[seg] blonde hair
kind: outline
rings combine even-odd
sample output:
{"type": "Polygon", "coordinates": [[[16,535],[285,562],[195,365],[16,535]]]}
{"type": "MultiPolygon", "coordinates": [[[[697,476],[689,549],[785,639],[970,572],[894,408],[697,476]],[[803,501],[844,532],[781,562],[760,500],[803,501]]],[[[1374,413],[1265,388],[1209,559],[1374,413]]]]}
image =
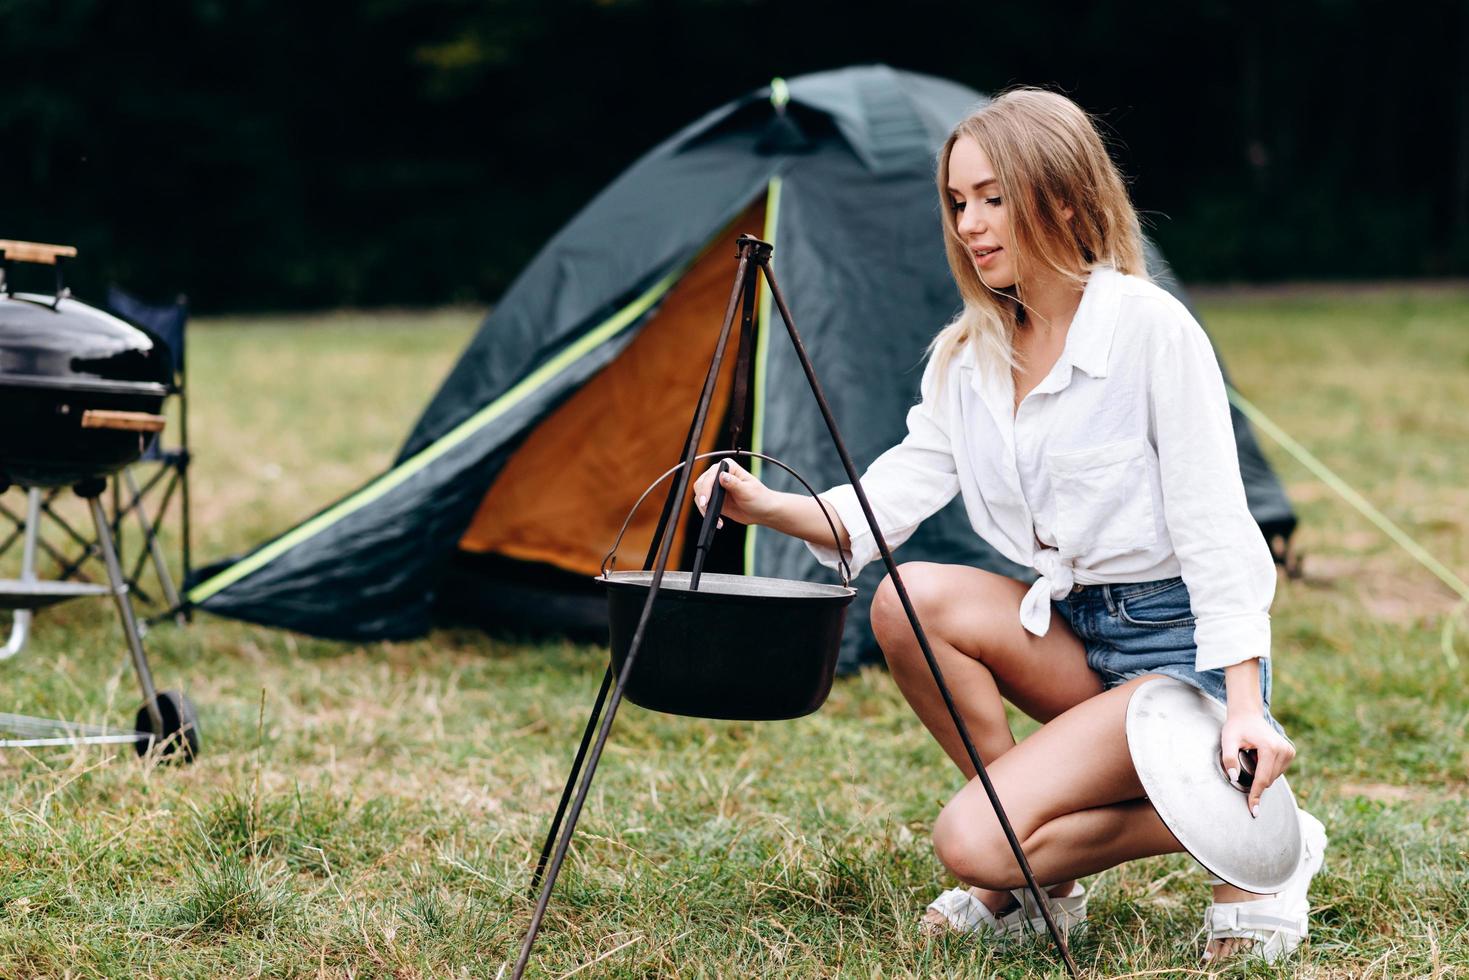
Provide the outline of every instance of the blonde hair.
{"type": "Polygon", "coordinates": [[[966,345],[972,345],[982,367],[1014,366],[1013,335],[1025,308],[1020,269],[1040,267],[1082,284],[1093,266],[1104,265],[1126,274],[1146,276],[1140,224],[1122,179],[1089,115],[1064,95],[1035,88],[1016,88],[1004,92],[960,121],[946,141],[938,159],[937,180],[948,263],[964,304],[960,314],[936,336],[929,349],[941,380],[950,361],[966,345]],[[1007,214],[1017,274],[1017,287],[1000,291],[989,288],[980,278],[967,243],[960,236],[949,190],[949,157],[956,142],[965,136],[976,141],[993,167],[1007,214]]]}

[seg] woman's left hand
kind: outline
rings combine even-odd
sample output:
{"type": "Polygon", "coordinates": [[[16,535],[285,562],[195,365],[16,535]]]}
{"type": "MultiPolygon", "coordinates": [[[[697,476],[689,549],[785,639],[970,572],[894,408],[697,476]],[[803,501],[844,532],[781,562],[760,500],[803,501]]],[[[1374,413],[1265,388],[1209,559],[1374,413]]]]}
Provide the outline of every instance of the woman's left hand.
{"type": "Polygon", "coordinates": [[[1221,734],[1221,761],[1232,782],[1238,784],[1241,750],[1252,749],[1258,754],[1253,779],[1248,791],[1247,804],[1252,815],[1257,816],[1261,795],[1289,765],[1295,756],[1295,749],[1291,742],[1270,725],[1263,714],[1251,712],[1237,715],[1231,713],[1223,727],[1221,734]]]}

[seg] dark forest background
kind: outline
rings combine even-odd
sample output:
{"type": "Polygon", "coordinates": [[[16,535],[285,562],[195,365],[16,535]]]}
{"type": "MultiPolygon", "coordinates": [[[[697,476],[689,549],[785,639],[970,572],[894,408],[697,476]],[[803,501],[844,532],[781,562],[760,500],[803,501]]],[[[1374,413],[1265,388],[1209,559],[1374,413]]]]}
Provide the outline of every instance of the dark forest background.
{"type": "Polygon", "coordinates": [[[1463,275],[1469,271],[1469,3],[1418,4],[1377,0],[1302,0],[1292,3],[940,3],[918,0],[873,5],[792,0],[113,0],[0,0],[0,236],[77,244],[83,252],[72,277],[84,298],[111,280],[155,299],[186,291],[199,311],[493,301],[543,241],[635,157],[696,116],[778,76],[874,61],[948,77],[989,93],[1015,82],[1059,87],[1105,121],[1152,234],[1187,281],[1218,281],[1463,275]]]}

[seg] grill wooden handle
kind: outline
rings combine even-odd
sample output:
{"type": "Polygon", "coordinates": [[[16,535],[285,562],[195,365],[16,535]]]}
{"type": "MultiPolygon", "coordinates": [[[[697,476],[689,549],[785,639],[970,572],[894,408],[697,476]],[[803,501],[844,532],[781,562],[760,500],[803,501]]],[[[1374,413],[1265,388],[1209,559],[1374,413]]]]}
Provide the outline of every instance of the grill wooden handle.
{"type": "Polygon", "coordinates": [[[73,246],[69,246],[0,239],[0,249],[8,260],[48,265],[56,265],[59,258],[71,258],[77,256],[77,249],[73,246]]]}
{"type": "Polygon", "coordinates": [[[85,429],[107,429],[157,433],[165,427],[165,416],[139,412],[93,409],[83,412],[81,427],[85,429]]]}

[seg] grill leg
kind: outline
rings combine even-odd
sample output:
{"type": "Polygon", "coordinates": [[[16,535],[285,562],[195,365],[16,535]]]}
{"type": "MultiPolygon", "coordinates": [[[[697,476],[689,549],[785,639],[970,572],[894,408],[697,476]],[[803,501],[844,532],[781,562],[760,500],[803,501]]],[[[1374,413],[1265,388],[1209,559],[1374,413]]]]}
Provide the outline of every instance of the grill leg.
{"type": "MultiPolygon", "coordinates": [[[[40,519],[41,491],[36,488],[28,488],[27,493],[26,527],[23,542],[21,580],[27,582],[35,582],[35,561],[40,519]]],[[[0,651],[0,660],[9,659],[21,651],[27,643],[33,612],[29,609],[19,609],[14,612],[10,639],[0,651]]]]}
{"type": "Polygon", "coordinates": [[[133,610],[110,530],[108,519],[98,495],[82,494],[87,500],[95,524],[98,541],[107,570],[113,598],[121,619],[131,658],[144,698],[144,705],[157,733],[167,731],[157,701],[157,693],[142,642],[138,622],[133,610]]]}

